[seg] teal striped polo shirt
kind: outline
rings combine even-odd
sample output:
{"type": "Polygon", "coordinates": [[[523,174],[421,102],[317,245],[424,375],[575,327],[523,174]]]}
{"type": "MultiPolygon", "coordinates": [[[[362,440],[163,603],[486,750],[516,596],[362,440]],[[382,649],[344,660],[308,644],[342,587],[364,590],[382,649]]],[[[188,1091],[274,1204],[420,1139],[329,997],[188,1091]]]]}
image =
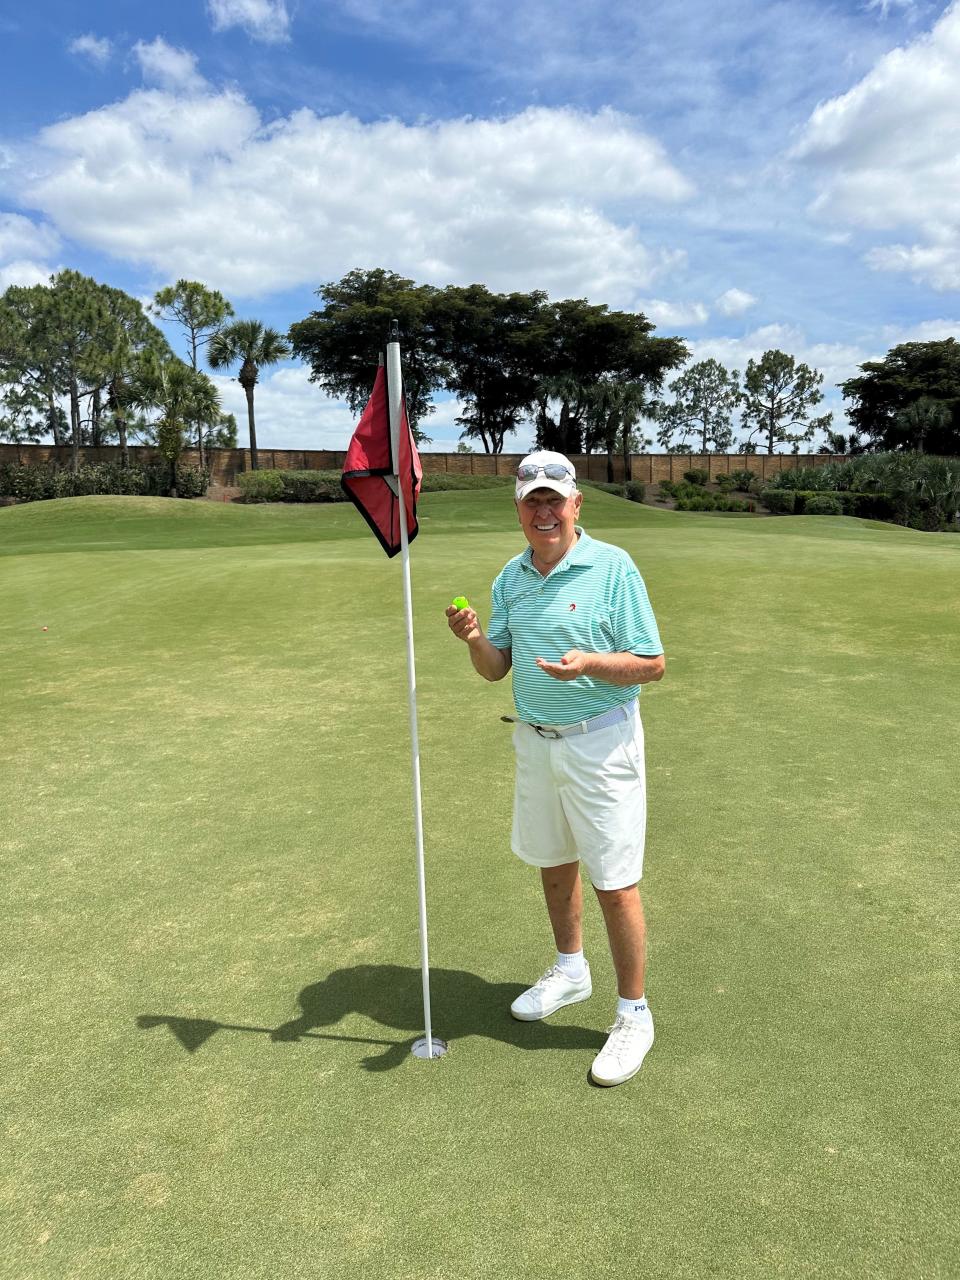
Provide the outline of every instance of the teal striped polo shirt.
{"type": "Polygon", "coordinates": [[[625,652],[657,657],[664,652],[643,579],[627,552],[617,547],[592,538],[577,526],[578,542],[545,578],[533,567],[531,547],[510,560],[495,580],[492,589],[492,612],[487,635],[494,647],[512,651],[513,698],[519,718],[534,724],[561,725],[587,719],[638,698],[640,685],[617,686],[584,675],[572,681],[558,681],[541,670],[534,661],[538,657],[557,662],[570,648],[595,653],[625,652]]]}

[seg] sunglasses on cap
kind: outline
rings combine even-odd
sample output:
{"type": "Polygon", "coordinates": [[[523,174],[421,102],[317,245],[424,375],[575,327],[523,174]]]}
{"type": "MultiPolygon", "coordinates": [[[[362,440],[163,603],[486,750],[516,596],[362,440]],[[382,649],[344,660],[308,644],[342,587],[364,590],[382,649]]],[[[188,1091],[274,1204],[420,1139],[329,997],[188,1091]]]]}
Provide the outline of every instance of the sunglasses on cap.
{"type": "Polygon", "coordinates": [[[566,467],[558,463],[549,463],[544,465],[530,464],[521,464],[517,470],[517,479],[526,482],[534,479],[541,474],[550,480],[559,481],[575,480],[574,474],[566,467]]]}

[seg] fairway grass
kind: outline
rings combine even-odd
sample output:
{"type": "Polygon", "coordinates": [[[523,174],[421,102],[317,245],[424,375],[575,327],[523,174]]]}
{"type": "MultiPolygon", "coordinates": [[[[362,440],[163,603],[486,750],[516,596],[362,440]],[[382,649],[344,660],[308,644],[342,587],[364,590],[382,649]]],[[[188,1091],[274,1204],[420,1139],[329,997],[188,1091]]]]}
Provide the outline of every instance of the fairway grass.
{"type": "Polygon", "coordinates": [[[644,573],[668,652],[667,678],[642,693],[651,810],[643,891],[650,925],[649,993],[658,1038],[638,1077],[617,1090],[592,1089],[585,1076],[615,1011],[615,985],[595,902],[585,919],[595,996],[536,1025],[513,1022],[508,1004],[553,958],[536,876],[509,853],[512,768],[509,685],[482,683],[446,627],[443,607],[464,593],[487,619],[491,578],[523,544],[509,496],[488,491],[424,495],[420,537],[411,545],[435,1030],[451,1051],[433,1063],[409,1055],[422,1023],[400,572],[348,505],[259,507],[135,498],[82,498],[0,509],[0,644],[3,648],[0,849],[3,865],[3,1152],[0,1276],[28,1280],[248,1280],[252,1277],[537,1278],[955,1277],[959,1275],[957,993],[960,712],[960,539],[842,518],[727,518],[654,510],[589,490],[582,520],[591,533],[626,547],[644,573]]]}

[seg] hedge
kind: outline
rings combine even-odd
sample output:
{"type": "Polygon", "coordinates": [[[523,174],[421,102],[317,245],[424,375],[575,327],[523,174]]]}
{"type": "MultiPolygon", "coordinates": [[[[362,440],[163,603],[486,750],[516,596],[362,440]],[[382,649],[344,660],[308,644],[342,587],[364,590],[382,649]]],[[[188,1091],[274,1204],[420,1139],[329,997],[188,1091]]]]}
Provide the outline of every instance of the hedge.
{"type": "MultiPolygon", "coordinates": [[[[287,470],[260,469],[243,473],[238,478],[242,502],[300,502],[323,503],[348,501],[342,487],[340,471],[326,470],[287,470]]],[[[428,472],[423,475],[421,492],[478,490],[496,488],[514,487],[515,481],[513,476],[478,476],[428,472]]]]}
{"type": "MultiPolygon", "coordinates": [[[[168,462],[157,462],[123,467],[115,463],[82,464],[76,472],[52,465],[34,466],[11,463],[0,465],[0,496],[11,497],[24,502],[93,495],[167,496],[170,488],[170,468],[168,462]]],[[[209,473],[197,467],[178,464],[176,470],[178,496],[185,498],[201,497],[207,492],[209,473]]]]}
{"type": "Polygon", "coordinates": [[[839,494],[824,492],[811,494],[806,500],[804,514],[812,516],[817,515],[838,516],[844,514],[839,494]]]}

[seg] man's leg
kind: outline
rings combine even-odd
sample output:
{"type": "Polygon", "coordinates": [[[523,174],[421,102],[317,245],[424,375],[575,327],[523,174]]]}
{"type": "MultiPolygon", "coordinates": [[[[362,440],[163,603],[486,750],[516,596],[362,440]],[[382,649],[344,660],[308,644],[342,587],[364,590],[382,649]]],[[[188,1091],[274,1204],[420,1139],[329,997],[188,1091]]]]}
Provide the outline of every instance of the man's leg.
{"type": "Polygon", "coordinates": [[[578,861],[551,868],[540,868],[546,903],[558,951],[557,963],[549,968],[540,980],[514,1000],[511,1006],[512,1015],[522,1021],[538,1020],[566,1006],[589,998],[592,992],[590,971],[582,956],[582,888],[578,861]],[[578,969],[570,967],[578,963],[578,969]]]}
{"type": "Polygon", "coordinates": [[[541,868],[541,874],[544,894],[558,953],[574,953],[582,950],[582,889],[579,861],[551,868],[541,868]]]}
{"type": "Polygon", "coordinates": [[[654,1040],[652,1016],[644,996],[645,942],[645,924],[642,905],[637,885],[617,890],[596,890],[606,924],[611,951],[617,975],[619,994],[617,1016],[604,1047],[594,1060],[590,1074],[594,1083],[604,1086],[616,1085],[624,1082],[636,1074],[654,1040]]]}
{"type": "Polygon", "coordinates": [[[644,994],[646,935],[644,914],[637,884],[616,890],[595,890],[605,921],[610,948],[617,976],[619,995],[626,999],[640,999],[644,994]]]}

